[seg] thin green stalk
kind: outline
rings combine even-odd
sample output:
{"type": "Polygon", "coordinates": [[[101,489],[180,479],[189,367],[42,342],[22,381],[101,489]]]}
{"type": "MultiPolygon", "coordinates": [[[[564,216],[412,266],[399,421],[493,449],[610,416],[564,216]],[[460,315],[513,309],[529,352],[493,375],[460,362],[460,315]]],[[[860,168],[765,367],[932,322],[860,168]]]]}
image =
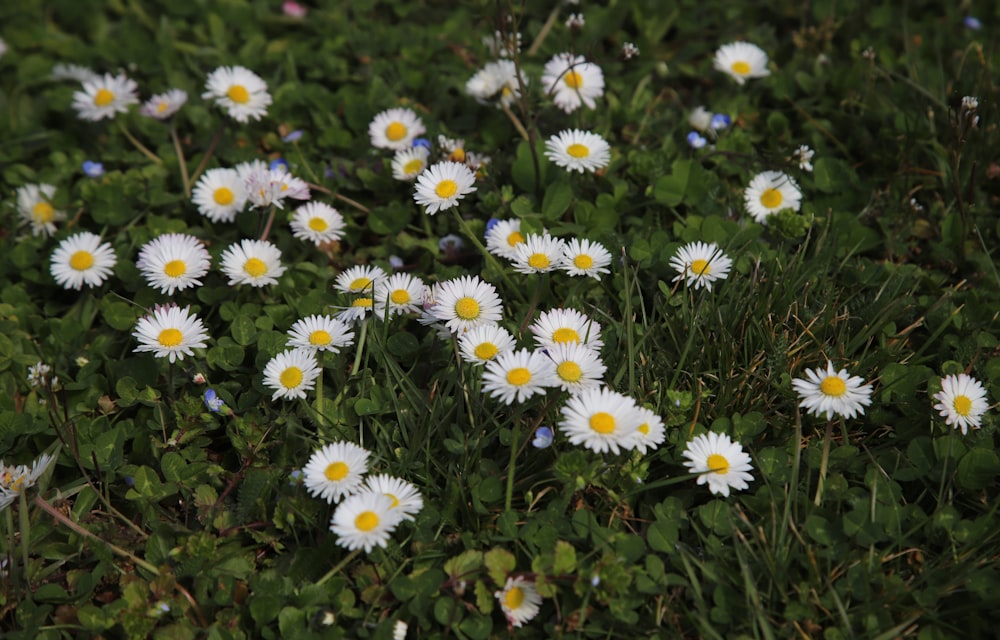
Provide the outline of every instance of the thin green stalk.
{"type": "MultiPolygon", "coordinates": [[[[19,528],[21,536],[22,563],[26,583],[30,579],[28,574],[30,539],[30,521],[26,493],[22,490],[19,496],[20,505],[19,514],[19,528]]],[[[30,591],[30,585],[28,585],[28,591],[30,591]]]]}
{"type": "Polygon", "coordinates": [[[316,584],[317,586],[321,585],[338,573],[355,558],[359,555],[361,549],[355,549],[349,553],[346,557],[323,576],[316,584]]]}
{"type": "Polygon", "coordinates": [[[163,160],[150,150],[137,139],[131,133],[127,128],[123,121],[120,118],[117,122],[120,130],[136,149],[152,161],[158,164],[163,164],[163,160]]]}
{"type": "Polygon", "coordinates": [[[355,359],[352,367],[351,376],[357,375],[360,365],[362,354],[364,350],[367,334],[368,322],[364,319],[361,324],[361,329],[357,344],[355,359]]]}
{"type": "Polygon", "coordinates": [[[267,220],[263,231],[260,240],[265,241],[269,234],[273,224],[276,214],[277,207],[272,204],[270,208],[267,220]]]}
{"type": "Polygon", "coordinates": [[[225,130],[226,123],[223,119],[202,159],[195,171],[191,177],[191,181],[196,181],[205,170],[208,164],[208,163],[220,141],[225,130]]]}
{"type": "Polygon", "coordinates": [[[487,251],[477,235],[473,232],[465,220],[461,216],[456,208],[452,208],[453,213],[463,233],[469,238],[484,257],[485,261],[499,273],[505,285],[505,293],[512,290],[519,298],[523,302],[525,301],[522,290],[523,288],[512,281],[508,273],[508,269],[497,260],[492,254],[487,251]]]}
{"type": "Polygon", "coordinates": [[[176,130],[176,126],[175,122],[171,121],[170,132],[177,158],[181,174],[183,186],[186,198],[190,199],[191,195],[190,177],[187,168],[186,161],[180,141],[176,130]]]}
{"type": "Polygon", "coordinates": [[[814,499],[814,503],[817,507],[821,506],[823,498],[823,492],[825,484],[825,478],[827,474],[832,437],[832,429],[833,421],[828,419],[825,429],[824,441],[816,493],[814,499]]]}
{"type": "Polygon", "coordinates": [[[507,477],[505,499],[505,511],[511,511],[517,451],[517,445],[518,427],[520,423],[520,414],[518,414],[513,422],[511,431],[510,456],[507,473],[507,477]]]}

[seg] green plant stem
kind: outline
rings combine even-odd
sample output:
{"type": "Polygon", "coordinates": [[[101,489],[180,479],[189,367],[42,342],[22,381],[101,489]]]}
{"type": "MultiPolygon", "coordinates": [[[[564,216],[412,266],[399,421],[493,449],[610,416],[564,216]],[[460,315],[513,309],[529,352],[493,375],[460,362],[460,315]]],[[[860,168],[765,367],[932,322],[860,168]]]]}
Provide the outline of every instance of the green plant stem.
{"type": "Polygon", "coordinates": [[[359,555],[361,549],[355,549],[349,553],[349,554],[322,577],[316,584],[317,586],[321,585],[338,573],[355,558],[359,555]]]}
{"type": "Polygon", "coordinates": [[[517,443],[518,427],[520,423],[520,415],[517,415],[514,420],[511,429],[510,458],[507,473],[507,477],[505,499],[505,511],[511,511],[517,452],[517,443]]]}
{"type": "Polygon", "coordinates": [[[305,157],[299,145],[298,140],[294,140],[293,144],[300,162],[305,169],[315,184],[321,182],[318,176],[312,168],[310,164],[305,157]]]}
{"type": "MultiPolygon", "coordinates": [[[[29,580],[28,572],[29,560],[30,536],[30,520],[26,494],[23,489],[19,496],[20,505],[19,514],[19,528],[21,536],[22,564],[24,570],[25,582],[29,580]]],[[[30,584],[27,589],[30,593],[30,584]]]]}
{"type": "Polygon", "coordinates": [[[451,209],[462,231],[472,242],[484,257],[485,261],[499,273],[503,281],[507,291],[512,291],[516,293],[518,297],[522,302],[525,300],[523,296],[523,287],[517,285],[513,282],[508,274],[509,269],[503,265],[490,253],[486,249],[477,235],[473,233],[465,220],[461,216],[456,208],[451,209]]]}
{"type": "Polygon", "coordinates": [[[351,375],[352,377],[358,373],[367,335],[368,322],[364,319],[361,324],[361,329],[357,344],[355,359],[352,368],[351,375]]]}
{"type": "Polygon", "coordinates": [[[828,470],[829,456],[832,438],[832,420],[828,420],[826,425],[824,439],[819,475],[816,493],[814,499],[814,503],[817,507],[821,506],[823,498],[823,492],[825,485],[825,480],[828,470]]]}
{"type": "Polygon", "coordinates": [[[177,158],[179,167],[181,172],[181,177],[186,198],[190,199],[191,195],[190,177],[188,171],[184,154],[176,129],[176,124],[171,120],[170,132],[177,158]]]}
{"type": "MultiPolygon", "coordinates": [[[[531,137],[518,117],[511,110],[509,106],[501,102],[500,103],[501,108],[510,121],[511,121],[515,128],[525,141],[531,143],[531,137]]],[[[536,170],[536,181],[538,178],[538,173],[536,170]]]]}
{"type": "Polygon", "coordinates": [[[150,150],[137,139],[131,133],[126,126],[123,121],[119,119],[117,121],[120,130],[123,134],[138,151],[157,164],[163,164],[163,160],[150,150]]]}
{"type": "Polygon", "coordinates": [[[271,229],[276,215],[277,207],[272,204],[269,211],[267,220],[264,229],[260,238],[261,241],[265,241],[269,235],[271,229]]]}
{"type": "Polygon", "coordinates": [[[526,55],[532,56],[536,54],[545,39],[555,24],[558,18],[562,3],[557,3],[552,10],[532,44],[526,52],[526,55]]]}
{"type": "Polygon", "coordinates": [[[207,165],[220,141],[225,131],[225,120],[220,125],[209,145],[200,163],[191,177],[192,182],[196,181],[206,169],[207,165]]]}

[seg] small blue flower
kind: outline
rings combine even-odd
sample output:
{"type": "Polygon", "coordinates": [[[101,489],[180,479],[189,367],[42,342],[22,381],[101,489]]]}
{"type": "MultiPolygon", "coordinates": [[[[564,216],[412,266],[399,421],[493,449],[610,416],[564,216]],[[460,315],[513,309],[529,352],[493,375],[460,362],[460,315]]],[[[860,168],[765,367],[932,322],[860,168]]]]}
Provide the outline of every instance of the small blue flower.
{"type": "Polygon", "coordinates": [[[464,242],[460,236],[453,234],[448,234],[440,239],[438,245],[440,251],[447,253],[453,253],[462,250],[464,247],[464,242]]]}
{"type": "Polygon", "coordinates": [[[693,131],[688,134],[687,139],[689,145],[693,148],[698,149],[702,148],[707,145],[707,140],[696,131],[693,131]]]}
{"type": "Polygon", "coordinates": [[[297,469],[289,472],[289,484],[293,486],[297,486],[302,478],[303,474],[302,470],[297,469]]]}
{"type": "Polygon", "coordinates": [[[293,142],[298,140],[302,137],[304,132],[301,130],[296,130],[289,133],[281,139],[285,142],[293,142]]]}
{"type": "Polygon", "coordinates": [[[82,163],[82,168],[85,175],[91,178],[98,178],[104,174],[104,168],[102,163],[87,160],[82,163]]]}
{"type": "Polygon", "coordinates": [[[269,167],[271,171],[278,171],[289,172],[290,168],[288,162],[281,158],[277,158],[270,163],[269,167]]]}
{"type": "Polygon", "coordinates": [[[222,399],[218,397],[214,389],[210,388],[204,392],[204,403],[209,410],[215,413],[220,413],[225,406],[225,402],[222,399]]]}
{"type": "Polygon", "coordinates": [[[404,263],[403,259],[396,255],[391,255],[388,259],[389,264],[392,268],[397,270],[403,267],[405,263],[404,263]]]}
{"type": "Polygon", "coordinates": [[[491,218],[486,222],[485,232],[484,236],[488,236],[493,227],[494,227],[501,221],[496,218],[491,218]]]}
{"type": "Polygon", "coordinates": [[[980,20],[973,16],[967,16],[964,20],[964,25],[968,28],[974,30],[978,30],[982,28],[982,24],[980,20]]]}
{"type": "Polygon", "coordinates": [[[423,147],[430,151],[431,148],[431,144],[429,140],[425,138],[415,138],[413,141],[413,147],[423,147]]]}
{"type": "Polygon", "coordinates": [[[535,431],[535,437],[532,442],[532,444],[535,448],[542,449],[549,447],[552,443],[553,439],[553,433],[550,427],[542,426],[535,431]]]}
{"type": "Polygon", "coordinates": [[[729,127],[731,123],[730,117],[726,114],[719,113],[712,116],[710,123],[710,128],[714,130],[721,130],[729,127]]]}

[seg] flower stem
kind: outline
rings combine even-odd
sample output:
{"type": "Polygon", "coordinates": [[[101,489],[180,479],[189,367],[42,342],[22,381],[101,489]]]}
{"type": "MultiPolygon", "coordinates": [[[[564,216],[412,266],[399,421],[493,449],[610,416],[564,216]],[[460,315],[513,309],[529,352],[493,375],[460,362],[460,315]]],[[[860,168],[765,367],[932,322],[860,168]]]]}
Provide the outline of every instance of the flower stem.
{"type": "Polygon", "coordinates": [[[323,584],[328,580],[339,572],[360,553],[360,549],[355,549],[348,554],[341,562],[336,565],[321,578],[316,584],[318,586],[323,584]]]}
{"type": "Polygon", "coordinates": [[[117,120],[120,130],[136,149],[152,161],[158,164],[162,164],[163,160],[150,150],[131,134],[122,120],[117,120]]]}
{"type": "Polygon", "coordinates": [[[816,493],[814,499],[815,506],[821,506],[823,497],[823,492],[825,484],[825,479],[827,474],[832,436],[832,420],[828,420],[825,430],[824,440],[818,481],[816,493]]]}
{"type": "Polygon", "coordinates": [[[202,159],[191,178],[192,181],[196,181],[204,171],[206,168],[208,163],[220,141],[225,130],[225,120],[220,125],[202,159]]]}
{"type": "Polygon", "coordinates": [[[178,162],[181,173],[182,181],[186,197],[191,198],[191,192],[190,179],[183,150],[176,130],[176,125],[172,120],[170,128],[170,131],[178,162]]]}
{"type": "Polygon", "coordinates": [[[512,424],[511,430],[510,457],[507,473],[507,477],[505,499],[505,511],[511,511],[517,451],[517,443],[518,427],[520,423],[520,415],[518,415],[512,424]]]}
{"type": "Polygon", "coordinates": [[[273,203],[270,207],[270,209],[266,223],[260,239],[261,241],[265,241],[269,234],[273,224],[276,214],[277,207],[273,203]]]}
{"type": "Polygon", "coordinates": [[[363,320],[361,324],[361,330],[357,345],[355,360],[352,367],[351,376],[353,376],[357,374],[360,367],[360,363],[365,344],[367,333],[368,321],[363,320]]]}

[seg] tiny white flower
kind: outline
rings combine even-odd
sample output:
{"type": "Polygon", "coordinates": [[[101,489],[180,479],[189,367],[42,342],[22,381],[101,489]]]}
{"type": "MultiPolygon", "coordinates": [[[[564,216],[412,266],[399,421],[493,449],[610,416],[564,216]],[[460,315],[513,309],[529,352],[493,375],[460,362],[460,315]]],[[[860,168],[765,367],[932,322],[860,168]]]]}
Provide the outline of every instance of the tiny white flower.
{"type": "Polygon", "coordinates": [[[65,288],[80,290],[85,283],[88,287],[98,287],[108,278],[117,262],[117,258],[110,244],[101,241],[100,237],[93,233],[81,232],[64,239],[52,254],[50,265],[50,271],[55,281],[65,288]]]}
{"type": "Polygon", "coordinates": [[[742,449],[741,445],[732,441],[728,435],[711,432],[696,437],[690,441],[682,455],[688,459],[683,463],[693,473],[699,473],[697,484],[708,484],[710,492],[728,497],[731,489],[741,490],[749,487],[748,482],[753,480],[751,459],[742,449]]]}
{"type": "Polygon", "coordinates": [[[679,248],[676,254],[670,259],[670,265],[680,274],[671,281],[685,280],[688,287],[698,288],[703,287],[711,291],[713,285],[716,280],[725,279],[732,265],[731,259],[714,243],[693,242],[679,248]]]}
{"type": "Polygon", "coordinates": [[[540,235],[536,234],[529,234],[525,239],[524,243],[518,243],[514,249],[514,256],[512,260],[512,267],[518,272],[528,274],[549,272],[560,267],[563,261],[564,241],[547,234],[540,235]]]}
{"type": "Polygon", "coordinates": [[[332,517],[330,529],[338,536],[337,544],[350,550],[364,549],[369,554],[376,546],[386,547],[391,534],[402,520],[402,515],[399,510],[393,509],[391,497],[368,491],[347,497],[337,508],[332,517]]]}
{"type": "Polygon", "coordinates": [[[30,184],[19,187],[16,191],[17,206],[21,220],[30,225],[33,236],[52,236],[57,230],[56,223],[65,220],[65,213],[56,209],[52,203],[56,188],[52,184],[30,184]]]}
{"type": "Polygon", "coordinates": [[[206,89],[201,98],[205,100],[213,99],[217,105],[225,109],[229,116],[241,123],[247,123],[250,119],[259,120],[267,114],[267,108],[272,104],[272,96],[268,93],[266,82],[255,73],[241,66],[227,67],[223,66],[214,70],[206,79],[206,89]]]}
{"type": "Polygon", "coordinates": [[[303,469],[304,484],[308,492],[315,497],[325,499],[329,504],[338,501],[342,498],[357,493],[362,487],[364,476],[368,470],[370,452],[352,442],[338,441],[327,445],[315,451],[303,469]]]}
{"type": "Polygon", "coordinates": [[[501,353],[514,350],[516,344],[512,335],[504,328],[496,324],[486,323],[472,328],[459,336],[459,346],[461,355],[465,361],[475,364],[484,364],[494,359],[501,353]]]}
{"type": "Polygon", "coordinates": [[[345,225],[345,220],[338,210],[327,204],[314,201],[305,204],[296,209],[289,222],[294,237],[313,243],[317,246],[338,241],[342,238],[345,225]]]}
{"type": "Polygon", "coordinates": [[[427,214],[432,215],[438,212],[458,205],[459,201],[472,192],[476,191],[475,182],[475,175],[465,164],[449,161],[433,164],[418,176],[413,197],[417,204],[424,206],[427,214]]]}
{"type": "Polygon", "coordinates": [[[244,182],[236,169],[216,168],[207,171],[200,177],[193,190],[192,199],[201,214],[213,222],[232,222],[245,207],[247,200],[247,194],[244,182]]]}
{"type": "Polygon", "coordinates": [[[73,93],[73,106],[81,119],[93,121],[104,119],[113,119],[118,113],[126,113],[131,105],[138,103],[137,84],[122,73],[116,76],[105,74],[104,76],[84,81],[81,90],[73,93]]]}
{"type": "Polygon", "coordinates": [[[300,398],[306,398],[306,392],[314,388],[316,379],[322,374],[322,370],[318,367],[314,351],[303,349],[293,349],[284,351],[276,355],[267,363],[263,372],[265,386],[274,390],[272,401],[281,398],[291,399],[300,398]]]}
{"type": "Polygon", "coordinates": [[[962,373],[957,375],[948,375],[941,379],[941,391],[932,396],[938,401],[933,407],[945,418],[946,424],[960,430],[964,436],[970,427],[976,429],[980,428],[982,416],[988,408],[987,393],[981,382],[966,374],[962,373]]]}
{"type": "Polygon", "coordinates": [[[412,110],[405,108],[393,108],[377,114],[369,125],[369,131],[372,147],[396,150],[401,150],[411,147],[414,139],[426,131],[421,119],[412,110]]]}
{"type": "Polygon", "coordinates": [[[799,212],[802,195],[795,181],[785,173],[774,171],[766,171],[756,175],[749,184],[744,193],[744,199],[747,210],[759,224],[765,224],[769,216],[787,207],[799,212]]]}
{"type": "Polygon", "coordinates": [[[285,271],[285,267],[280,262],[281,252],[276,246],[269,242],[249,239],[244,239],[240,243],[231,245],[221,254],[222,272],[229,278],[228,284],[232,286],[247,284],[256,287],[263,287],[269,285],[277,284],[279,278],[285,271]]]}
{"type": "Polygon", "coordinates": [[[429,151],[426,147],[420,146],[416,146],[396,151],[392,163],[393,178],[402,181],[413,181],[427,168],[428,164],[429,151]]]}
{"type": "Polygon", "coordinates": [[[562,131],[546,140],[546,147],[545,156],[555,164],[569,171],[586,172],[593,172],[606,167],[610,161],[610,148],[607,142],[600,136],[591,132],[575,129],[562,131]]]}
{"type": "Polygon", "coordinates": [[[204,325],[197,315],[190,312],[190,307],[181,308],[175,305],[167,306],[157,306],[152,313],[139,319],[132,334],[139,342],[139,346],[134,349],[135,352],[152,352],[156,358],[166,358],[172,363],[185,357],[194,355],[193,348],[205,348],[208,335],[204,325]]]}
{"type": "Polygon", "coordinates": [[[714,67],[730,76],[740,85],[744,84],[747,79],[766,77],[771,73],[767,68],[768,56],[760,47],[751,43],[743,42],[735,42],[721,46],[714,56],[714,67]]]}
{"type": "Polygon", "coordinates": [[[164,93],[154,95],[140,107],[140,114],[149,117],[160,120],[164,120],[169,118],[175,114],[186,102],[188,98],[188,94],[184,91],[180,89],[172,89],[164,93]]]}
{"type": "Polygon", "coordinates": [[[611,263],[612,257],[609,251],[601,244],[584,239],[574,238],[565,243],[561,262],[559,267],[571,276],[588,276],[600,281],[601,275],[610,273],[608,267],[611,263]]]}
{"type": "Polygon", "coordinates": [[[792,379],[792,385],[800,398],[799,406],[807,409],[810,414],[817,416],[824,415],[829,421],[835,415],[851,418],[864,414],[864,407],[871,403],[872,385],[864,383],[863,378],[849,375],[846,369],[836,370],[829,360],[826,369],[806,369],[806,379],[792,379]]]}
{"type": "Polygon", "coordinates": [[[516,401],[522,403],[532,396],[544,393],[546,388],[558,385],[554,366],[550,359],[540,352],[523,349],[499,353],[493,360],[486,362],[481,385],[482,392],[498,399],[505,404],[509,405],[516,401]]]}
{"type": "Polygon", "coordinates": [[[296,321],[288,331],[289,340],[288,344],[295,348],[316,351],[328,351],[336,353],[342,348],[352,345],[355,337],[353,331],[346,323],[330,316],[312,315],[296,321]]]}
{"type": "Polygon", "coordinates": [[[592,109],[596,109],[596,99],[602,97],[604,90],[604,78],[600,67],[587,61],[583,56],[576,56],[571,53],[561,53],[556,55],[545,64],[542,79],[543,89],[547,95],[552,95],[554,104],[569,114],[582,106],[592,109]]]}

